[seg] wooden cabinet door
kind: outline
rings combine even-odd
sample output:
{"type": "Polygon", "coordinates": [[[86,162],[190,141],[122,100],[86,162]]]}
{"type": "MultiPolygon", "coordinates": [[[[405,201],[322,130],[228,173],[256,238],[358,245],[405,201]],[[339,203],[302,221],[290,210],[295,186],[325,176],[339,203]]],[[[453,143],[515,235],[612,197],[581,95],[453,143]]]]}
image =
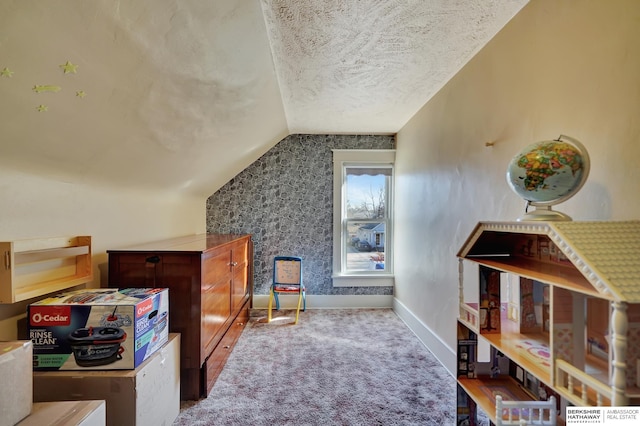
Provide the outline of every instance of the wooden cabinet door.
{"type": "Polygon", "coordinates": [[[249,295],[249,281],[248,277],[249,267],[249,261],[248,256],[249,252],[248,248],[249,240],[247,239],[233,245],[232,251],[233,277],[232,276],[231,299],[231,309],[234,314],[243,306],[249,295]]]}
{"type": "Polygon", "coordinates": [[[201,339],[201,360],[204,361],[214,349],[224,331],[223,327],[231,314],[231,299],[230,295],[231,289],[232,273],[231,252],[229,248],[224,246],[211,252],[203,260],[203,279],[201,289],[202,300],[201,317],[202,334],[201,339]]]}

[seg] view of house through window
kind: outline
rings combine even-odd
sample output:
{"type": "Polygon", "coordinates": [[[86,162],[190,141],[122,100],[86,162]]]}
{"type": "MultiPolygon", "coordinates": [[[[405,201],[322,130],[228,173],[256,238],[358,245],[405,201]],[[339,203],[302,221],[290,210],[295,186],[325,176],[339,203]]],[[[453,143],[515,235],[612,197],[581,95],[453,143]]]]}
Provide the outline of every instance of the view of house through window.
{"type": "Polygon", "coordinates": [[[388,215],[387,210],[389,191],[389,186],[392,170],[390,166],[383,167],[351,166],[347,165],[345,169],[345,204],[346,210],[345,225],[346,239],[345,237],[346,272],[367,271],[386,271],[385,261],[386,229],[388,215]]]}
{"type": "Polygon", "coordinates": [[[392,231],[394,150],[333,150],[334,178],[333,281],[333,285],[338,287],[357,286],[393,286],[393,262],[392,231]]]}

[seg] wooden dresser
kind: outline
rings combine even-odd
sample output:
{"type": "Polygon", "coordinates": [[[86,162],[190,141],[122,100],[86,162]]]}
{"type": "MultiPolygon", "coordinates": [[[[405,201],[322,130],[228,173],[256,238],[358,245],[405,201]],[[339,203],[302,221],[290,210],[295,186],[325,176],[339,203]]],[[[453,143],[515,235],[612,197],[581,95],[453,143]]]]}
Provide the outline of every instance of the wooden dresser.
{"type": "Polygon", "coordinates": [[[181,333],[181,400],[193,400],[207,396],[248,320],[253,282],[253,244],[250,235],[201,234],[158,241],[142,245],[107,251],[109,258],[109,287],[118,288],[136,287],[169,288],[169,317],[170,331],[181,333]]]}

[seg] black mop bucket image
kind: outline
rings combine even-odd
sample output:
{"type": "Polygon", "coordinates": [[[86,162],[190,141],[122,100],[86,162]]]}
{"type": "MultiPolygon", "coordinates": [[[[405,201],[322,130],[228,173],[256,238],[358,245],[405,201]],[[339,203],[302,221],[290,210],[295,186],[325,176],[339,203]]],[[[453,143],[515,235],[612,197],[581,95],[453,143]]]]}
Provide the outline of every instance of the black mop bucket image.
{"type": "Polygon", "coordinates": [[[164,312],[159,316],[157,316],[157,312],[156,310],[156,315],[153,316],[156,318],[156,322],[154,326],[154,331],[155,335],[158,335],[166,328],[168,320],[168,312],[164,312]]]}
{"type": "Polygon", "coordinates": [[[126,332],[120,328],[114,327],[89,327],[75,330],[69,336],[69,340],[74,356],[76,362],[79,366],[88,367],[106,365],[114,362],[122,358],[121,353],[125,350],[120,344],[126,340],[126,332]]]}

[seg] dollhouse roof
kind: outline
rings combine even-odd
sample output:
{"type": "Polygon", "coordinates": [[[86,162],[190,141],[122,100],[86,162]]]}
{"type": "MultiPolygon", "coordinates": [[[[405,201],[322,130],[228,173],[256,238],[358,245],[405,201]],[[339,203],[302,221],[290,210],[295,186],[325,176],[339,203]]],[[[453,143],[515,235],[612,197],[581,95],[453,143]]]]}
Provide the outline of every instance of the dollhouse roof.
{"type": "Polygon", "coordinates": [[[568,222],[480,222],[467,240],[458,254],[459,257],[466,257],[471,253],[477,256],[494,256],[508,253],[508,247],[502,246],[500,240],[487,240],[483,243],[479,243],[485,233],[512,233],[546,235],[568,259],[571,263],[599,293],[613,300],[630,303],[640,303],[640,221],[604,221],[582,222],[566,221],[568,222]]]}

